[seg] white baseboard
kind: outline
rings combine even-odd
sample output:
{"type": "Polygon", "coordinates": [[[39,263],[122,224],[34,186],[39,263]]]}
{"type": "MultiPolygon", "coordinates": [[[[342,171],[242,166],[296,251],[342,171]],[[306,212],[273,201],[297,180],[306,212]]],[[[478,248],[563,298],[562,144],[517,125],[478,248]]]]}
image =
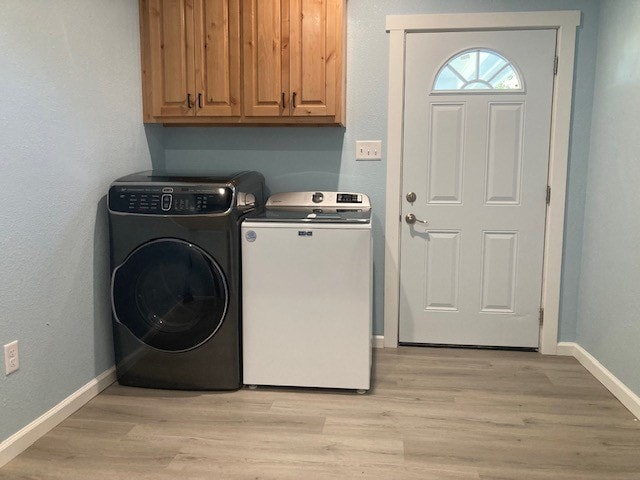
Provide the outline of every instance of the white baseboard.
{"type": "Polygon", "coordinates": [[[384,336],[382,335],[373,335],[373,348],[384,348],[384,336]]]}
{"type": "Polygon", "coordinates": [[[640,397],[631,390],[611,372],[586,350],[578,344],[573,342],[558,342],[557,355],[573,356],[625,406],[636,418],[640,419],[640,397]]]}
{"type": "Polygon", "coordinates": [[[0,443],[0,468],[21,453],[36,441],[84,405],[104,389],[116,381],[115,367],[112,367],[93,379],[45,413],[17,432],[0,443]]]}
{"type": "Polygon", "coordinates": [[[558,342],[557,347],[556,354],[560,356],[575,356],[574,354],[577,344],[573,342],[558,342]]]}

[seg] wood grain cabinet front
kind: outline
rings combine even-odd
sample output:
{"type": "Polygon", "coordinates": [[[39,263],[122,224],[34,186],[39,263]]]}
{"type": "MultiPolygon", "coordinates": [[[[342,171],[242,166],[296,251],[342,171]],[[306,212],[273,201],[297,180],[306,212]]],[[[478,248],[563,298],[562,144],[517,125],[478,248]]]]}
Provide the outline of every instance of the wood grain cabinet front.
{"type": "Polygon", "coordinates": [[[162,123],[199,117],[237,117],[241,116],[240,49],[240,0],[140,0],[143,99],[144,121],[162,123]]]}
{"type": "Polygon", "coordinates": [[[149,123],[182,124],[282,124],[344,125],[345,117],[345,0],[140,0],[140,7],[144,121],[149,123]]]}
{"type": "Polygon", "coordinates": [[[343,6],[340,0],[244,0],[243,5],[244,40],[243,44],[244,70],[245,115],[249,117],[258,116],[302,117],[327,117],[325,121],[338,123],[342,121],[343,106],[340,101],[343,88],[342,67],[343,31],[343,6]]]}

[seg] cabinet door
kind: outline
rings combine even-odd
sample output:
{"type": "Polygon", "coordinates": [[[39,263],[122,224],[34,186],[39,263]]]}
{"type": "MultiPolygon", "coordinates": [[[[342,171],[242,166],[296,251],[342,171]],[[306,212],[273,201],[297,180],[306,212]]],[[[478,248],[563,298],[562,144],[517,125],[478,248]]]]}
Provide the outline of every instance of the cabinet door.
{"type": "Polygon", "coordinates": [[[195,22],[196,26],[195,39],[196,95],[197,115],[212,116],[237,116],[241,115],[240,92],[240,0],[195,0],[195,22]]]}
{"type": "Polygon", "coordinates": [[[194,27],[194,0],[142,0],[141,5],[141,23],[143,35],[143,78],[145,94],[145,118],[149,117],[149,109],[151,117],[187,116],[195,115],[195,94],[193,37],[194,27]]]}
{"type": "Polygon", "coordinates": [[[325,116],[336,115],[336,99],[340,90],[341,76],[340,70],[342,51],[342,8],[340,0],[291,0],[290,9],[290,83],[292,116],[325,116]]]}
{"type": "Polygon", "coordinates": [[[246,116],[278,116],[289,113],[283,107],[282,103],[287,91],[286,87],[283,83],[282,64],[283,35],[282,20],[282,4],[289,0],[243,0],[243,37],[244,71],[244,112],[246,116]]]}

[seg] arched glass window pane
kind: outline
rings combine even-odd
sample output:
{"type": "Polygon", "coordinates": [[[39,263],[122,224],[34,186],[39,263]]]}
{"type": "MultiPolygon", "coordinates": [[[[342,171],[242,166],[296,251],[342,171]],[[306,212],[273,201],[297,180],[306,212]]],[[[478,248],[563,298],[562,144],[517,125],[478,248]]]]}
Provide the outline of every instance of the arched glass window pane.
{"type": "Polygon", "coordinates": [[[479,90],[523,90],[523,85],[518,73],[513,65],[506,59],[496,52],[490,50],[477,48],[464,51],[454,56],[441,68],[436,77],[433,88],[434,91],[479,90]]]}
{"type": "Polygon", "coordinates": [[[462,89],[465,81],[455,74],[454,71],[447,67],[442,70],[436,79],[436,83],[434,89],[439,90],[457,90],[462,89]]]}
{"type": "Polygon", "coordinates": [[[507,65],[503,70],[496,75],[492,83],[493,83],[495,89],[520,89],[522,88],[519,77],[516,72],[511,65],[507,65]]]}
{"type": "Polygon", "coordinates": [[[479,65],[480,65],[479,78],[484,80],[488,80],[492,78],[496,73],[508,63],[502,56],[486,51],[479,51],[480,60],[479,65]]]}
{"type": "Polygon", "coordinates": [[[466,51],[449,61],[449,66],[459,73],[464,79],[474,79],[478,78],[477,73],[478,55],[478,51],[466,51]]]}

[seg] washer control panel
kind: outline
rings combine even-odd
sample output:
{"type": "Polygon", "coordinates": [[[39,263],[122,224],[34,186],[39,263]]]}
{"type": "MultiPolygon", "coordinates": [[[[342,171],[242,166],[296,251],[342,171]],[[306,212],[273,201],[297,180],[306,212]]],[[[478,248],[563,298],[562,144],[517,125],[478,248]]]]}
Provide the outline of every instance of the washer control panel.
{"type": "Polygon", "coordinates": [[[170,215],[189,215],[223,213],[232,208],[233,190],[227,186],[204,185],[188,186],[167,186],[145,185],[113,185],[109,192],[109,210],[117,212],[141,214],[170,215]]]}
{"type": "Polygon", "coordinates": [[[371,208],[369,197],[363,193],[318,191],[312,192],[296,192],[278,193],[271,196],[268,200],[266,206],[269,209],[320,209],[324,210],[331,209],[352,209],[366,211],[371,208]]]}
{"type": "Polygon", "coordinates": [[[336,203],[341,204],[347,203],[358,204],[363,204],[363,194],[345,193],[337,193],[336,198],[336,203]]]}

